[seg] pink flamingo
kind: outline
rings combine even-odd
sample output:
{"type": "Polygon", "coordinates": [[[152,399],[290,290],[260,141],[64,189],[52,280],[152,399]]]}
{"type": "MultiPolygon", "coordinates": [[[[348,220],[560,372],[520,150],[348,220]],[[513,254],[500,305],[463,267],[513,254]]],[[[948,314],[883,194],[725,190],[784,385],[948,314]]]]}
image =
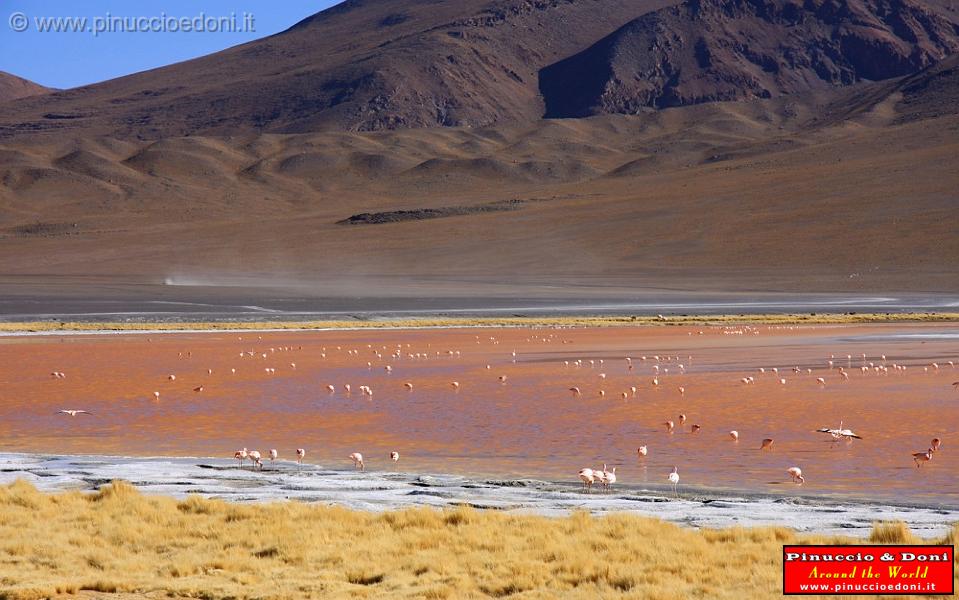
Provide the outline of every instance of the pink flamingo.
{"type": "Polygon", "coordinates": [[[269,458],[271,462],[271,467],[272,469],[275,460],[277,459],[278,455],[278,451],[275,449],[270,449],[269,452],[269,458]]]}
{"type": "Polygon", "coordinates": [[[301,448],[297,448],[296,451],[297,460],[296,461],[298,465],[298,471],[300,467],[302,462],[302,461],[305,457],[306,453],[305,449],[301,448]]]}
{"type": "Polygon", "coordinates": [[[796,483],[800,484],[804,483],[804,478],[802,474],[802,470],[798,467],[791,467],[786,471],[790,476],[792,481],[796,483]]]}
{"type": "Polygon", "coordinates": [[[579,471],[579,477],[583,482],[583,488],[588,494],[590,491],[592,486],[595,481],[595,477],[593,469],[588,468],[584,468],[579,471]]]}
{"type": "Polygon", "coordinates": [[[248,457],[248,450],[244,447],[243,449],[235,452],[234,457],[238,460],[240,468],[242,468],[242,464],[248,457]]]}
{"type": "Polygon", "coordinates": [[[358,452],[350,453],[349,457],[354,463],[354,467],[360,468],[360,470],[365,471],[365,466],[362,454],[358,452]]]}

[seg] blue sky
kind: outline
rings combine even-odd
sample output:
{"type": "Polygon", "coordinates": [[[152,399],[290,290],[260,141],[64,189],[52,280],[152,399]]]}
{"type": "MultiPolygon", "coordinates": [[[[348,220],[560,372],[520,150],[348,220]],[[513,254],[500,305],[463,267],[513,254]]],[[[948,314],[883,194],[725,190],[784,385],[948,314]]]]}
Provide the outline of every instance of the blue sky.
{"type": "Polygon", "coordinates": [[[277,0],[270,2],[251,0],[169,0],[162,2],[119,0],[1,0],[0,5],[0,69],[50,87],[67,88],[96,82],[200,56],[284,30],[303,18],[336,4],[340,0],[277,0]],[[105,31],[144,24],[149,28],[167,27],[160,19],[189,19],[191,24],[200,22],[199,16],[229,18],[232,12],[238,29],[243,29],[246,14],[252,15],[253,31],[222,32],[105,31]],[[87,31],[36,31],[43,23],[36,20],[50,17],[69,17],[86,18],[87,31]]]}

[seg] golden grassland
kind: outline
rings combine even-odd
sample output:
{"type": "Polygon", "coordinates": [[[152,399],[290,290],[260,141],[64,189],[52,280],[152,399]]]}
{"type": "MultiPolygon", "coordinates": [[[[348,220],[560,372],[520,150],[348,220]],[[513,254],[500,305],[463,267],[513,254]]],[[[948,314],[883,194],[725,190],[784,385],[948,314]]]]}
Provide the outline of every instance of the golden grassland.
{"type": "Polygon", "coordinates": [[[959,313],[947,312],[909,312],[905,313],[818,313],[717,315],[639,316],[622,315],[618,316],[496,317],[470,317],[456,318],[432,317],[397,319],[364,319],[309,321],[203,322],[63,322],[56,321],[0,323],[0,333],[28,332],[141,331],[230,330],[300,330],[386,328],[469,327],[536,327],[569,326],[590,327],[671,325],[676,326],[743,325],[783,325],[816,324],[831,325],[871,323],[959,322],[959,313]]]}
{"type": "MultiPolygon", "coordinates": [[[[621,514],[593,517],[583,512],[560,518],[508,514],[464,508],[441,510],[425,508],[375,513],[294,502],[242,505],[192,496],[185,500],[143,495],[127,483],[115,482],[94,493],[70,492],[46,495],[24,481],[0,487],[0,599],[35,599],[61,594],[127,593],[139,597],[258,598],[486,598],[646,598],[657,599],[716,598],[756,599],[780,596],[782,544],[851,542],[841,538],[799,535],[786,528],[691,530],[653,519],[621,514]]],[[[903,523],[876,524],[870,541],[878,543],[918,543],[903,523]]],[[[942,541],[953,544],[959,537],[959,524],[942,541]]]]}

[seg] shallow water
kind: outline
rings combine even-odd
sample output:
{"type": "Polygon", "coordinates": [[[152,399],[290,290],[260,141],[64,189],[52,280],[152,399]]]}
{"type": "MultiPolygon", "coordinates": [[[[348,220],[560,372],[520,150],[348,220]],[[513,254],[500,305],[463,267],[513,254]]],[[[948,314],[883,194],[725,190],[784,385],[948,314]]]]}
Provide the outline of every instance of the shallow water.
{"type": "Polygon", "coordinates": [[[958,326],[918,325],[773,327],[393,330],[17,337],[0,338],[0,450],[12,452],[138,456],[231,456],[237,448],[277,449],[287,459],[297,447],[308,448],[307,460],[340,469],[349,466],[348,453],[362,451],[371,469],[391,468],[389,451],[401,452],[400,469],[410,473],[448,473],[461,476],[575,481],[581,467],[616,466],[620,483],[659,486],[673,466],[678,467],[684,484],[775,495],[807,494],[893,503],[924,503],[959,508],[955,445],[959,423],[959,371],[946,363],[959,361],[958,326]],[[865,438],[849,444],[835,444],[814,429],[841,422],[865,438]],[[925,450],[931,437],[943,438],[943,449],[920,470],[910,454],[925,450]],[[786,468],[801,466],[807,482],[800,487],[788,482],[786,468]],[[861,373],[861,364],[881,365],[885,353],[889,374],[861,373]],[[57,414],[60,408],[83,408],[95,414],[73,417],[57,414]],[[827,364],[830,357],[850,373],[846,382],[827,364]],[[759,451],[761,439],[774,438],[772,451],[759,451]],[[675,434],[665,433],[665,420],[678,421],[675,434]],[[636,447],[646,444],[650,452],[644,460],[637,457],[636,447]],[[373,388],[372,399],[359,392],[361,384],[373,388]],[[703,426],[699,434],[688,433],[691,423],[703,426]],[[737,443],[727,437],[733,428],[741,435],[737,443]],[[52,370],[67,373],[65,380],[51,377],[52,370]],[[744,376],[756,377],[754,385],[741,384],[744,376]],[[660,386],[651,384],[658,363],[660,386]],[[894,371],[892,364],[908,365],[905,372],[894,371]],[[678,414],[689,416],[680,431],[678,414]]]}
{"type": "Polygon", "coordinates": [[[959,511],[933,507],[877,505],[863,502],[719,493],[681,485],[675,492],[669,487],[618,486],[608,493],[585,494],[577,485],[535,480],[490,479],[393,471],[363,472],[280,461],[255,472],[228,459],[106,457],[102,456],[47,456],[0,453],[0,484],[24,478],[44,491],[94,490],[115,479],[128,480],[144,492],[180,497],[192,494],[239,502],[290,500],[340,505],[359,510],[382,510],[413,507],[447,507],[467,505],[483,509],[556,516],[583,509],[599,516],[610,512],[626,512],[655,517],[691,527],[786,526],[800,531],[859,537],[868,537],[876,520],[903,520],[916,535],[927,538],[940,538],[959,517],[959,511]]]}

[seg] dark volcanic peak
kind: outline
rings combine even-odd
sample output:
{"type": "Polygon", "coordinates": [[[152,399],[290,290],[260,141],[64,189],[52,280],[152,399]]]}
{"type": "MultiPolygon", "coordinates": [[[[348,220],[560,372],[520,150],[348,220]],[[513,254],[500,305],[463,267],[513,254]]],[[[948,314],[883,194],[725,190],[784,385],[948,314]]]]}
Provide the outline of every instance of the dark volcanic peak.
{"type": "Polygon", "coordinates": [[[190,134],[231,135],[246,132],[300,133],[327,130],[365,131],[453,126],[476,127],[499,123],[536,121],[543,113],[536,75],[541,68],[582,49],[629,21],[672,0],[351,0],[301,21],[282,33],[194,60],[19,103],[15,110],[0,109],[0,137],[26,132],[79,129],[124,137],[158,138],[190,134]]]}
{"type": "Polygon", "coordinates": [[[846,85],[864,80],[879,80],[912,74],[959,49],[959,31],[955,25],[913,0],[691,0],[636,18],[583,51],[541,70],[540,87],[546,104],[546,117],[576,117],[613,113],[633,114],[642,110],[708,102],[773,97],[825,87],[846,85]]]}

